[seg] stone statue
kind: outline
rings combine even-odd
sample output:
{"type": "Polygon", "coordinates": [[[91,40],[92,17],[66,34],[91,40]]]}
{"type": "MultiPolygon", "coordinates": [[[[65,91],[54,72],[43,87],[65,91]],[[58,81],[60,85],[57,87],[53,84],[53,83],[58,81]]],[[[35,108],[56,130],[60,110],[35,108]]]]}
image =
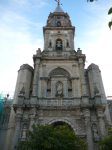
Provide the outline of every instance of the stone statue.
{"type": "Polygon", "coordinates": [[[62,94],[62,90],[63,90],[62,84],[59,83],[57,86],[57,94],[62,94]]]}
{"type": "Polygon", "coordinates": [[[94,139],[95,141],[99,141],[99,138],[97,129],[93,129],[93,133],[94,139]]]}
{"type": "Polygon", "coordinates": [[[26,137],[27,127],[26,123],[23,127],[22,134],[22,138],[25,139],[26,137]]]}

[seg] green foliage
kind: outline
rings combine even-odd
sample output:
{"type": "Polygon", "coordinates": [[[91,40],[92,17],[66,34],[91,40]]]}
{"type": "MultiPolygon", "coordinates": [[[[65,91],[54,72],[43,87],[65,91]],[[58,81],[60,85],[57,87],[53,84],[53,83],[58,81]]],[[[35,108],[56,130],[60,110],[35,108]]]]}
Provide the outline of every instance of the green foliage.
{"type": "Polygon", "coordinates": [[[112,7],[111,7],[108,12],[108,15],[112,14],[112,7]]]}
{"type": "Polygon", "coordinates": [[[108,129],[108,136],[106,138],[105,136],[103,140],[99,142],[101,147],[99,150],[112,150],[112,131],[110,126],[108,129]]]}
{"type": "MultiPolygon", "coordinates": [[[[111,7],[108,12],[108,15],[112,14],[112,7],[111,7]]],[[[111,20],[108,24],[108,25],[111,30],[112,22],[111,20]]]]}
{"type": "Polygon", "coordinates": [[[18,146],[16,146],[16,149],[19,150],[58,150],[87,150],[87,142],[86,144],[85,139],[82,139],[76,136],[75,133],[76,132],[72,132],[67,125],[62,125],[64,126],[59,125],[55,127],[52,125],[43,125],[37,124],[32,126],[33,130],[34,131],[28,131],[27,136],[27,141],[21,142],[20,141],[18,146]]]}
{"type": "Polygon", "coordinates": [[[111,29],[112,23],[112,22],[111,20],[108,24],[110,29],[111,29]]]}

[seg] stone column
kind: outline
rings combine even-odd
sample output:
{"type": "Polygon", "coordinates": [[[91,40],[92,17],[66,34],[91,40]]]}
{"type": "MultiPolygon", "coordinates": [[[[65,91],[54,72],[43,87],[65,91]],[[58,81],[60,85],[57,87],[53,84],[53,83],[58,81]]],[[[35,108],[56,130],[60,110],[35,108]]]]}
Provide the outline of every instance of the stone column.
{"type": "Polygon", "coordinates": [[[84,104],[88,104],[88,100],[87,89],[85,80],[84,67],[84,63],[82,58],[79,58],[79,62],[80,74],[81,83],[82,95],[82,103],[84,104]]]}
{"type": "Polygon", "coordinates": [[[32,130],[32,125],[35,124],[36,112],[36,108],[32,108],[30,111],[29,116],[30,123],[29,128],[29,130],[33,131],[32,130]]]}
{"type": "Polygon", "coordinates": [[[88,150],[93,150],[93,146],[92,133],[91,128],[90,117],[85,117],[85,123],[86,127],[87,139],[88,146],[88,150]]]}
{"type": "Polygon", "coordinates": [[[94,150],[93,147],[93,141],[92,138],[93,140],[92,135],[91,127],[90,116],[90,110],[89,109],[85,109],[84,111],[85,123],[86,130],[87,136],[88,150],[94,150]]]}
{"type": "Polygon", "coordinates": [[[55,79],[51,79],[51,97],[54,98],[55,98],[56,90],[56,81],[53,80],[55,79]]]}
{"type": "Polygon", "coordinates": [[[85,82],[84,69],[84,63],[83,62],[79,62],[80,74],[81,83],[82,91],[82,95],[87,95],[86,82],[85,82]]]}
{"type": "Polygon", "coordinates": [[[47,86],[47,80],[43,79],[41,83],[42,84],[41,87],[41,97],[46,98],[46,94],[47,86]]]}
{"type": "Polygon", "coordinates": [[[64,98],[68,98],[68,83],[67,79],[65,80],[64,78],[63,85],[63,92],[64,98]]]}
{"type": "Polygon", "coordinates": [[[102,139],[105,134],[105,126],[104,117],[103,106],[99,105],[101,106],[97,107],[97,112],[99,124],[100,129],[99,127],[100,131],[102,137],[102,139]]]}
{"type": "Polygon", "coordinates": [[[13,147],[17,146],[20,138],[20,132],[21,124],[21,120],[23,115],[23,111],[20,107],[19,109],[18,107],[17,112],[15,116],[15,120],[16,122],[15,127],[14,138],[13,139],[12,150],[15,150],[15,148],[13,147]]]}
{"type": "Polygon", "coordinates": [[[34,96],[38,96],[38,86],[39,76],[39,72],[40,60],[36,60],[35,65],[34,79],[33,84],[33,94],[34,96]]]}
{"type": "Polygon", "coordinates": [[[102,137],[102,139],[105,134],[105,128],[104,117],[98,117],[99,125],[100,129],[99,127],[100,131],[102,137]]]}
{"type": "Polygon", "coordinates": [[[80,95],[79,94],[79,90],[78,79],[75,79],[73,80],[72,81],[73,93],[75,97],[79,97],[80,95]]]}

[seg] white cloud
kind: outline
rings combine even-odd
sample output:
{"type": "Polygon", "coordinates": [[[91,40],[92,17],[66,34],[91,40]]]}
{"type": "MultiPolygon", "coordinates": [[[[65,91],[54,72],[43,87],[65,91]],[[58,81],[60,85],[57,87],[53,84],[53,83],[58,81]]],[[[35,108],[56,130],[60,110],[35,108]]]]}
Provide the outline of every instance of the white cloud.
{"type": "Polygon", "coordinates": [[[0,92],[3,91],[14,91],[16,83],[17,76],[17,72],[22,64],[27,63],[33,66],[33,61],[32,57],[34,53],[35,54],[38,47],[43,48],[43,40],[35,36],[30,30],[31,29],[33,29],[33,26],[39,27],[37,28],[39,29],[35,28],[35,33],[38,29],[38,34],[39,32],[40,26],[42,29],[42,24],[40,23],[36,23],[31,21],[23,15],[23,16],[20,15],[11,11],[6,12],[8,11],[2,13],[0,23],[0,57],[1,55],[0,62],[0,71],[1,69],[0,78],[0,92]]]}
{"type": "Polygon", "coordinates": [[[99,33],[100,33],[100,38],[99,38],[94,42],[88,43],[84,49],[86,49],[82,52],[87,54],[87,59],[89,63],[89,64],[87,62],[86,67],[90,64],[90,63],[94,63],[98,65],[99,65],[99,66],[101,70],[102,75],[104,84],[104,86],[106,90],[107,95],[110,94],[112,95],[112,88],[111,84],[112,80],[112,68],[111,70],[112,66],[112,31],[108,28],[110,27],[106,26],[102,29],[101,29],[99,33]],[[111,93],[109,92],[108,94],[108,89],[111,89],[111,93]]]}
{"type": "Polygon", "coordinates": [[[12,0],[12,2],[14,2],[20,6],[21,8],[22,6],[22,9],[29,11],[32,9],[34,9],[35,12],[35,9],[41,8],[47,5],[49,5],[43,0],[18,0],[20,1],[16,0],[12,0]]]}

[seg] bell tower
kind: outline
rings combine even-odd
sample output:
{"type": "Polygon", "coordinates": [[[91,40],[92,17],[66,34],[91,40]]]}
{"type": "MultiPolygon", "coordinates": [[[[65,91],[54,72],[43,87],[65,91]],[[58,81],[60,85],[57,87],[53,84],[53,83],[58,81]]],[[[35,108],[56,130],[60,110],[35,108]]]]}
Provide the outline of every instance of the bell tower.
{"type": "Polygon", "coordinates": [[[56,8],[53,13],[50,13],[48,17],[46,26],[43,27],[44,41],[44,50],[52,51],[56,52],[57,51],[63,52],[61,51],[67,51],[74,50],[74,40],[75,28],[76,27],[72,26],[70,18],[68,14],[69,13],[65,13],[60,6],[60,5],[59,1],[58,4],[56,8]]]}
{"type": "MultiPolygon", "coordinates": [[[[102,136],[106,136],[107,130],[107,126],[111,125],[111,121],[107,102],[104,89],[102,80],[101,73],[99,66],[92,63],[86,70],[85,65],[86,55],[82,53],[82,51],[79,47],[76,52],[74,48],[74,43],[75,27],[71,23],[70,18],[68,14],[64,12],[60,6],[60,1],[56,0],[58,4],[54,12],[49,14],[46,26],[43,27],[44,41],[44,47],[43,51],[39,48],[33,56],[34,68],[26,64],[21,65],[19,70],[13,103],[11,110],[8,128],[5,136],[6,138],[3,143],[3,150],[14,150],[19,141],[23,141],[27,140],[26,134],[28,130],[32,130],[32,125],[39,123],[44,125],[47,124],[61,125],[67,123],[70,127],[79,137],[83,138],[87,137],[88,150],[98,150],[98,141],[104,137],[102,136]],[[8,144],[5,143],[8,142],[8,144]]],[[[4,127],[0,121],[0,129],[3,129],[0,131],[0,135],[2,135],[4,131],[4,127]]],[[[4,121],[5,109],[4,110],[2,119],[2,123],[4,121]]],[[[3,136],[0,137],[0,141],[3,140],[3,136]]]]}

